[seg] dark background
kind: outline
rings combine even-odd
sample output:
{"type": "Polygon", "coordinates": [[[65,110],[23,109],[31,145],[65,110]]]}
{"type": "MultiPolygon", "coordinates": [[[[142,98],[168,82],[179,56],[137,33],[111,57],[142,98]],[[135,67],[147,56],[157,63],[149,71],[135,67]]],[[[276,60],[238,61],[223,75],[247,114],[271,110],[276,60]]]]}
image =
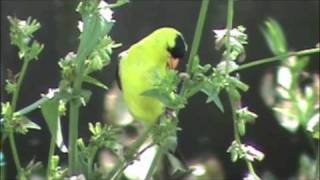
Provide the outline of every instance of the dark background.
{"type": "MultiPolygon", "coordinates": [[[[40,94],[47,92],[47,88],[56,88],[60,77],[57,62],[70,51],[75,51],[78,43],[77,21],[81,18],[74,12],[77,2],[73,2],[57,0],[33,0],[27,1],[7,0],[1,0],[1,103],[10,99],[4,91],[5,72],[8,67],[15,72],[19,71],[21,63],[17,56],[17,48],[10,45],[9,36],[8,15],[24,19],[31,16],[37,19],[43,27],[35,34],[35,38],[46,45],[40,56],[39,60],[31,64],[21,90],[18,108],[22,108],[38,99],[40,94]]],[[[250,44],[246,45],[247,61],[272,56],[271,52],[269,51],[259,28],[267,17],[273,17],[283,25],[291,50],[298,50],[313,47],[319,40],[319,1],[305,1],[283,0],[263,1],[244,0],[235,2],[234,26],[241,25],[246,26],[250,44]]],[[[250,90],[243,94],[243,103],[260,116],[254,125],[249,125],[247,135],[244,139],[244,142],[253,144],[266,154],[264,161],[255,164],[259,175],[267,170],[273,172],[278,178],[285,179],[296,174],[298,166],[298,159],[301,152],[310,153],[306,140],[300,132],[293,135],[279,126],[271,111],[263,102],[259,92],[262,77],[266,72],[275,67],[274,63],[250,69],[241,73],[242,80],[250,85],[250,90]]],[[[192,0],[161,1],[133,0],[130,4],[114,10],[114,18],[117,22],[112,30],[111,35],[115,41],[123,43],[123,47],[115,51],[112,63],[102,71],[95,74],[97,78],[109,85],[115,80],[116,55],[156,29],[163,26],[173,26],[183,33],[190,47],[200,6],[200,1],[192,0]]],[[[191,99],[188,107],[180,113],[180,126],[183,130],[179,134],[179,146],[186,159],[194,158],[204,153],[210,153],[220,160],[224,168],[227,179],[241,179],[246,171],[245,164],[241,161],[233,164],[230,160],[230,155],[225,152],[233,139],[232,122],[229,113],[223,114],[212,104],[205,104],[205,95],[199,94],[191,99]]],[[[226,17],[226,2],[221,0],[213,0],[210,4],[208,15],[202,38],[199,54],[203,64],[207,63],[218,64],[221,53],[214,49],[213,29],[221,29],[225,27],[226,17]]],[[[33,157],[37,160],[46,161],[49,144],[49,134],[44,121],[39,112],[34,112],[28,117],[43,127],[42,131],[32,131],[25,136],[17,135],[16,139],[20,158],[24,165],[33,157]]],[[[88,137],[87,122],[102,120],[104,90],[91,88],[94,94],[86,109],[82,109],[79,134],[83,137],[88,137]]],[[[7,141],[4,147],[7,160],[8,174],[13,179],[15,174],[14,165],[7,141]]],[[[314,57],[308,69],[313,72],[319,72],[319,57],[314,57]]],[[[63,120],[65,134],[67,127],[67,120],[63,120]]],[[[66,160],[66,155],[60,154],[66,160]]]]}

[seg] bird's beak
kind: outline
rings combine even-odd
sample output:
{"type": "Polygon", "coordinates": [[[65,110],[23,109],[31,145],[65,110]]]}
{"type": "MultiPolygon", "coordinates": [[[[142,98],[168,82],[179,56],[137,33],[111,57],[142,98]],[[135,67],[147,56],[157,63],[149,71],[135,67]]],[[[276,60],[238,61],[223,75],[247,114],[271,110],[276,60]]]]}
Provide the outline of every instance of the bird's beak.
{"type": "Polygon", "coordinates": [[[168,65],[170,69],[176,69],[179,63],[179,58],[175,58],[171,57],[169,60],[168,65]]]}

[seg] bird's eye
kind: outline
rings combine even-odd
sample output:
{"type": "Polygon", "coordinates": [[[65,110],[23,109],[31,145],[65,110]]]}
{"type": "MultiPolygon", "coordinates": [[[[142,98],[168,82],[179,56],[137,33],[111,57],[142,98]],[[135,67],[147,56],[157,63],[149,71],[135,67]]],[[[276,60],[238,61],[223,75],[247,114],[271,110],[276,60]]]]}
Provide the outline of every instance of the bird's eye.
{"type": "Polygon", "coordinates": [[[184,56],[186,52],[186,45],[184,40],[182,36],[181,35],[177,35],[175,39],[175,43],[174,47],[168,47],[168,49],[167,49],[170,53],[172,57],[177,58],[178,58],[182,59],[184,56]]]}

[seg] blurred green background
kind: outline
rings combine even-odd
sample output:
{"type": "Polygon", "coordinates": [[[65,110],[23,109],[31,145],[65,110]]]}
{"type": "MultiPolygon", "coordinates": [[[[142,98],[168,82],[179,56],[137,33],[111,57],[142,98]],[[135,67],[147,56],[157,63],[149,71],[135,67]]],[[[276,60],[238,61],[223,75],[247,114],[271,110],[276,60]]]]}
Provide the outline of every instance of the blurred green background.
{"type": "MultiPolygon", "coordinates": [[[[16,72],[20,69],[21,64],[17,55],[17,49],[10,45],[7,16],[16,16],[21,19],[25,19],[29,16],[36,17],[43,27],[36,33],[35,38],[44,44],[45,48],[36,62],[31,64],[22,88],[18,108],[22,108],[39,98],[41,93],[46,93],[48,88],[56,88],[60,77],[57,62],[70,51],[75,51],[78,43],[77,21],[81,18],[74,12],[78,1],[46,0],[13,0],[1,0],[1,101],[3,102],[9,99],[3,88],[8,68],[16,72]]],[[[267,17],[273,17],[283,26],[291,50],[298,50],[313,47],[319,40],[319,1],[306,1],[288,0],[284,1],[250,0],[244,0],[235,2],[234,26],[244,25],[247,29],[249,43],[246,47],[246,60],[252,60],[272,56],[259,28],[267,17]]],[[[241,72],[241,79],[250,86],[250,90],[243,95],[243,103],[260,116],[254,125],[249,125],[247,135],[243,141],[253,145],[266,154],[265,160],[256,164],[258,174],[262,174],[267,171],[282,179],[294,176],[298,168],[298,160],[301,153],[310,153],[311,151],[302,133],[292,134],[279,126],[272,112],[264,103],[259,92],[262,78],[264,74],[273,70],[277,65],[269,64],[241,72]]],[[[115,51],[111,65],[94,76],[109,85],[115,81],[115,69],[117,61],[117,54],[161,26],[173,26],[183,33],[187,42],[191,45],[200,6],[200,1],[194,0],[132,0],[129,4],[114,11],[114,18],[117,22],[112,30],[111,35],[114,40],[124,45],[115,51]]],[[[226,179],[240,179],[246,172],[245,162],[232,163],[226,150],[233,139],[232,121],[228,108],[224,115],[212,104],[205,104],[205,95],[199,94],[192,98],[188,107],[180,113],[180,126],[183,130],[179,132],[179,148],[186,160],[204,156],[209,154],[219,160],[224,170],[226,179]]],[[[29,115],[30,119],[42,126],[43,130],[39,131],[32,131],[25,136],[17,135],[16,139],[21,160],[25,165],[33,158],[45,162],[49,145],[49,132],[39,110],[29,115]]],[[[220,61],[220,53],[214,49],[214,38],[213,29],[221,29],[225,27],[226,17],[226,1],[218,0],[211,0],[208,17],[205,26],[199,54],[203,64],[207,63],[216,64],[220,61]]],[[[99,89],[88,87],[93,91],[93,95],[87,107],[81,111],[81,117],[79,133],[81,137],[88,138],[89,134],[87,125],[89,121],[99,121],[103,119],[103,104],[105,92],[99,89]]],[[[7,142],[4,147],[7,163],[8,177],[15,177],[14,165],[7,142]]],[[[319,56],[314,56],[307,70],[319,74],[319,56]]],[[[67,133],[67,119],[62,120],[64,133],[67,133]]],[[[59,153],[66,162],[67,155],[59,153]]],[[[185,64],[181,64],[179,69],[184,70],[185,64]]],[[[225,102],[226,107],[230,106],[225,102]]]]}

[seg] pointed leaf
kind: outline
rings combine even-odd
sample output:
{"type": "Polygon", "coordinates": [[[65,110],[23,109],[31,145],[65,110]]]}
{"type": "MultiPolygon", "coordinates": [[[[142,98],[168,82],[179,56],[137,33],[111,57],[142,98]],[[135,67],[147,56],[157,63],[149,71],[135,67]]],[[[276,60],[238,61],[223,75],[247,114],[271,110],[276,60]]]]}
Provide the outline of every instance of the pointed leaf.
{"type": "Polygon", "coordinates": [[[90,76],[85,76],[84,81],[88,83],[92,84],[103,89],[108,90],[108,87],[98,80],[90,76]]]}
{"type": "Polygon", "coordinates": [[[24,127],[26,127],[28,129],[32,129],[41,130],[41,127],[40,126],[29,119],[25,117],[23,120],[24,120],[23,124],[24,122],[24,127]]]}
{"type": "Polygon", "coordinates": [[[66,148],[63,142],[62,130],[61,127],[59,115],[59,103],[58,99],[54,98],[52,99],[51,99],[41,105],[41,111],[45,119],[49,129],[52,136],[56,136],[56,142],[57,146],[61,149],[62,152],[66,152],[66,148]]]}
{"type": "Polygon", "coordinates": [[[188,172],[188,169],[180,160],[170,153],[166,153],[167,157],[172,168],[171,174],[173,175],[175,174],[179,174],[188,172]]]}
{"type": "Polygon", "coordinates": [[[54,99],[51,99],[41,105],[41,111],[45,119],[49,129],[51,133],[51,135],[56,135],[57,129],[57,124],[59,113],[58,109],[59,105],[59,104],[58,100],[54,99]]]}

